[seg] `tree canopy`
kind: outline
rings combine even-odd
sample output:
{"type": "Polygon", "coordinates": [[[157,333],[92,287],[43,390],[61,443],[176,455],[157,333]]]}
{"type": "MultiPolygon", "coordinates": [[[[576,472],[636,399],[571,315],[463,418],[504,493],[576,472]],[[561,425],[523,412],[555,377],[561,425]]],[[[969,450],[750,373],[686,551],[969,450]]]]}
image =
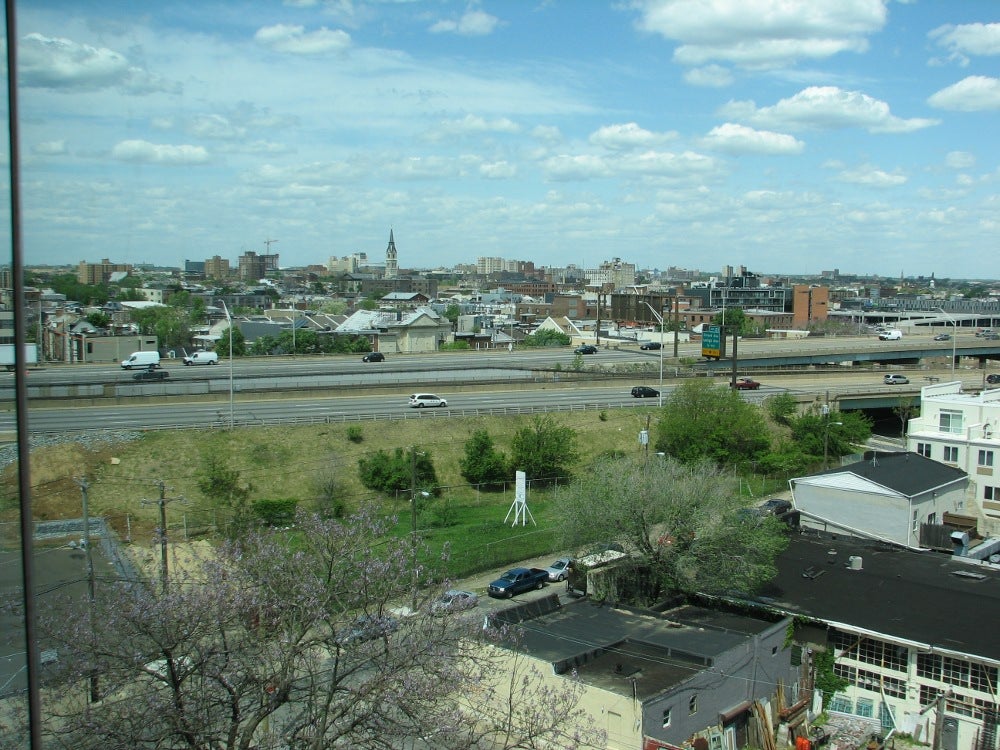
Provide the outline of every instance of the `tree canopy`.
{"type": "Polygon", "coordinates": [[[755,405],[744,400],[736,390],[715,386],[710,380],[700,378],[686,381],[674,390],[667,399],[656,427],[656,449],[685,463],[707,460],[723,465],[737,465],[758,460],[769,448],[770,440],[762,411],[755,405]]]}
{"type": "Polygon", "coordinates": [[[732,475],[705,461],[685,463],[666,457],[645,458],[628,457],[597,463],[569,485],[559,490],[556,501],[563,522],[564,542],[573,548],[597,541],[618,541],[637,553],[639,560],[648,566],[651,583],[645,597],[654,602],[673,592],[717,593],[732,590],[749,592],[775,576],[774,560],[786,543],[780,522],[773,518],[749,512],[732,475]]]}
{"type": "Polygon", "coordinates": [[[511,469],[523,471],[530,480],[553,480],[568,477],[577,458],[576,433],[570,428],[560,424],[548,414],[534,416],[529,423],[517,430],[511,444],[511,469]]]}

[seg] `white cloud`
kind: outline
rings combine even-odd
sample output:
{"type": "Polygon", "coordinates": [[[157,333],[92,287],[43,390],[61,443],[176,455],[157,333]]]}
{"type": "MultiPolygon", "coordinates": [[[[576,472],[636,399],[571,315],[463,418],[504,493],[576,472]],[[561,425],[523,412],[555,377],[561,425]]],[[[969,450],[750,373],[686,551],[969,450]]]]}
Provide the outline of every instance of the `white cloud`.
{"type": "Polygon", "coordinates": [[[703,87],[722,88],[730,85],[735,81],[730,69],[714,64],[707,66],[689,69],[683,73],[684,80],[691,85],[703,87]]]}
{"type": "Polygon", "coordinates": [[[873,133],[898,133],[911,132],[938,124],[937,120],[920,118],[902,119],[891,114],[888,104],[860,92],[843,90],[837,87],[810,87],[772,106],[757,108],[753,102],[730,102],[722,110],[723,114],[734,119],[744,119],[758,125],[782,129],[838,129],[854,127],[861,128],[873,133]]]}
{"type": "Polygon", "coordinates": [[[246,134],[246,129],[234,125],[226,118],[220,115],[202,115],[195,118],[188,129],[190,133],[198,137],[212,139],[229,140],[243,138],[246,134]]]}
{"type": "Polygon", "coordinates": [[[969,76],[954,84],[938,91],[929,97],[927,101],[931,106],[941,109],[970,112],[1000,109],[1000,79],[981,76],[969,76]]]}
{"type": "Polygon", "coordinates": [[[49,37],[36,33],[23,36],[19,49],[19,74],[21,82],[27,87],[55,89],[65,91],[93,91],[110,88],[117,88],[127,93],[142,94],[164,91],[175,93],[180,91],[180,87],[133,64],[123,55],[110,49],[81,44],[65,38],[49,37]]]}
{"type": "Polygon", "coordinates": [[[972,168],[975,164],[976,160],[974,155],[968,152],[960,151],[953,151],[946,154],[945,165],[953,169],[967,169],[972,168]]]}
{"type": "Polygon", "coordinates": [[[432,140],[439,140],[453,136],[473,133],[494,133],[517,134],[521,129],[518,124],[507,118],[499,118],[491,120],[478,116],[469,114],[460,119],[443,121],[433,130],[427,133],[426,137],[432,140]]]}
{"type": "Polygon", "coordinates": [[[868,47],[867,36],[880,31],[887,21],[886,0],[840,0],[832,3],[813,0],[643,0],[633,3],[641,11],[638,28],[681,43],[674,52],[674,59],[682,65],[699,66],[714,61],[722,61],[748,67],[772,67],[791,63],[801,59],[823,59],[845,51],[864,52],[868,47]]]}
{"type": "Polygon", "coordinates": [[[1000,23],[975,23],[954,26],[950,25],[941,26],[929,32],[928,37],[935,40],[939,46],[946,48],[954,54],[987,56],[1000,55],[1000,23]]]}
{"type": "Polygon", "coordinates": [[[276,51],[304,55],[313,55],[331,52],[345,52],[351,45],[351,36],[342,30],[332,30],[322,27],[316,31],[306,33],[304,27],[300,25],[277,24],[273,26],[263,27],[256,32],[254,39],[260,44],[276,51]]]}
{"type": "Polygon", "coordinates": [[[468,10],[458,21],[448,20],[441,20],[432,25],[429,30],[432,33],[452,33],[465,36],[482,36],[491,34],[497,27],[500,22],[498,18],[480,10],[468,10]]]}
{"type": "Polygon", "coordinates": [[[114,159],[121,161],[137,163],[192,165],[205,163],[209,161],[209,154],[203,147],[188,145],[173,145],[155,144],[141,140],[126,140],[120,142],[113,147],[111,154],[114,159]]]}
{"type": "Polygon", "coordinates": [[[590,143],[614,150],[627,150],[637,148],[647,148],[664,143],[677,137],[677,132],[663,133],[656,133],[646,130],[633,123],[618,124],[601,127],[589,136],[590,143]]]}
{"type": "Polygon", "coordinates": [[[844,182],[878,188],[887,188],[900,186],[907,182],[906,176],[899,173],[888,173],[869,165],[863,165],[853,169],[847,169],[839,173],[838,179],[844,182]]]}
{"type": "Polygon", "coordinates": [[[32,150],[35,154],[48,156],[53,155],[60,155],[68,153],[65,140],[55,140],[36,144],[32,150]]]}
{"type": "Polygon", "coordinates": [[[584,180],[622,176],[638,176],[679,178],[712,172],[719,167],[715,159],[692,152],[674,153],[668,152],[647,151],[640,153],[617,154],[604,157],[592,154],[574,155],[560,155],[544,160],[542,166],[548,179],[559,181],[584,180]]]}
{"type": "Polygon", "coordinates": [[[497,162],[485,163],[480,166],[479,171],[482,176],[489,179],[505,179],[517,176],[517,166],[505,161],[499,161],[497,162]]]}
{"type": "Polygon", "coordinates": [[[706,147],[731,154],[767,154],[771,155],[798,154],[804,150],[804,143],[791,135],[755,129],[734,123],[726,123],[711,130],[702,141],[706,147]]]}
{"type": "Polygon", "coordinates": [[[563,136],[559,128],[555,126],[548,126],[540,125],[535,127],[531,131],[531,137],[538,141],[549,144],[559,143],[563,140],[563,136]]]}

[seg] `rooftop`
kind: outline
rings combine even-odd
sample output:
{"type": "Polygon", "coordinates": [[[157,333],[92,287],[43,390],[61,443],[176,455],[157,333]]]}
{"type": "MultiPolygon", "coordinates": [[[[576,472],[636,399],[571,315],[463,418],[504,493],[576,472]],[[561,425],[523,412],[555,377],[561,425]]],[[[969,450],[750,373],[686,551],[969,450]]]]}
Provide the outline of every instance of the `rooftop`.
{"type": "Polygon", "coordinates": [[[827,483],[823,478],[835,478],[839,476],[850,475],[881,486],[907,497],[911,497],[927,491],[960,481],[966,477],[965,471],[930,459],[913,452],[892,452],[866,451],[863,460],[844,466],[831,469],[806,477],[794,478],[792,482],[820,484],[827,483]]]}
{"type": "Polygon", "coordinates": [[[989,565],[974,565],[944,553],[918,552],[893,546],[828,534],[795,534],[777,562],[778,574],[756,599],[789,614],[800,614],[835,625],[842,624],[919,644],[1000,661],[1000,642],[989,623],[1000,622],[1000,569],[989,565]],[[858,557],[855,570],[850,564],[850,557],[858,557]]]}
{"type": "Polygon", "coordinates": [[[661,693],[710,668],[719,655],[744,645],[748,639],[774,626],[774,622],[757,616],[731,613],[686,605],[661,613],[595,603],[588,599],[581,599],[561,606],[555,605],[542,614],[521,622],[523,636],[520,647],[532,656],[552,663],[557,672],[575,669],[583,682],[623,695],[635,695],[642,700],[661,693]]]}

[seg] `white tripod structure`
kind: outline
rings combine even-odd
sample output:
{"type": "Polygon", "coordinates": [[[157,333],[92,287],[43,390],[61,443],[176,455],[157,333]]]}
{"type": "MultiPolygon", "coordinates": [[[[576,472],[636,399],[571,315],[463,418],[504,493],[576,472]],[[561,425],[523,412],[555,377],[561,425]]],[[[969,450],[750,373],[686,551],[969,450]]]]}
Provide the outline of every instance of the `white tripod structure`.
{"type": "Polygon", "coordinates": [[[527,505],[526,496],[526,474],[522,471],[516,471],[515,498],[505,518],[504,523],[506,523],[513,513],[514,518],[511,526],[516,526],[519,520],[524,527],[528,518],[530,518],[533,525],[537,525],[527,505]]]}

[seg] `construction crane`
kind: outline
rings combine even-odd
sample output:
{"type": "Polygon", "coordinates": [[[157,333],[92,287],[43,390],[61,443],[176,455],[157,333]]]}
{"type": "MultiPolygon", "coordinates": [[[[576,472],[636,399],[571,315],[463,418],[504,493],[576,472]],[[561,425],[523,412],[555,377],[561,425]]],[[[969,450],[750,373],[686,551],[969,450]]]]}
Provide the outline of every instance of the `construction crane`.
{"type": "Polygon", "coordinates": [[[274,243],[278,242],[280,240],[274,239],[267,239],[264,241],[266,248],[266,253],[270,255],[270,246],[274,243]]]}

